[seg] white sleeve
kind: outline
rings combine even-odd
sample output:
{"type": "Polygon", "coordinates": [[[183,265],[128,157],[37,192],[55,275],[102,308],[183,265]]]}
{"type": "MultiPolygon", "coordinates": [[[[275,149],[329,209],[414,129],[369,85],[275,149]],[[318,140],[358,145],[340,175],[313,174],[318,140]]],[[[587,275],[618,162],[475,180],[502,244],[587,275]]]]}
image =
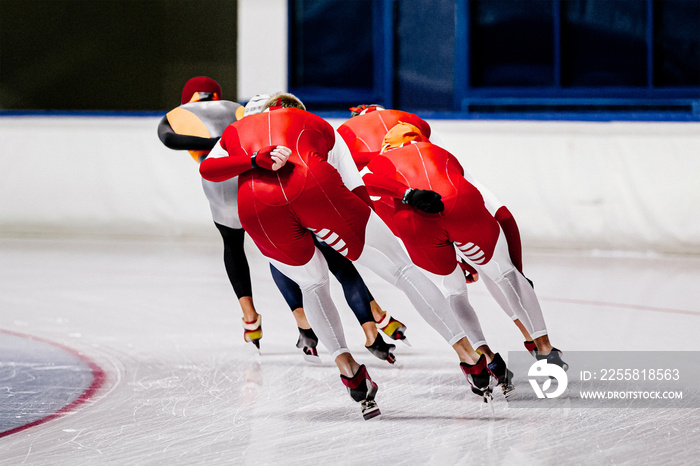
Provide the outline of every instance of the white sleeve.
{"type": "Polygon", "coordinates": [[[229,155],[227,151],[222,148],[221,143],[221,139],[219,139],[207,156],[207,158],[219,158],[226,157],[229,155]]]}
{"type": "Polygon", "coordinates": [[[344,183],[351,191],[359,186],[364,185],[347,145],[337,131],[335,133],[335,143],[328,155],[328,162],[339,172],[344,183]]]}
{"type": "MultiPolygon", "coordinates": [[[[476,179],[465,168],[463,177],[478,189],[484,199],[487,210],[493,215],[494,215],[497,210],[504,205],[495,195],[476,179]]],[[[430,138],[431,143],[446,149],[449,150],[444,146],[442,138],[437,134],[433,132],[430,138]]]]}

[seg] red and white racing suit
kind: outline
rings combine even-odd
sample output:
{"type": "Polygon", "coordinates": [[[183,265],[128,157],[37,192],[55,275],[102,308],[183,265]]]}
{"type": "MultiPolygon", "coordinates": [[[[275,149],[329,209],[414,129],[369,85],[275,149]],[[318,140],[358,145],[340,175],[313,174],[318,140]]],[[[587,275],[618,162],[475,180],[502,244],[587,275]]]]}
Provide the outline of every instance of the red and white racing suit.
{"type": "Polygon", "coordinates": [[[451,153],[429,142],[417,142],[387,151],[375,157],[366,167],[367,174],[364,179],[371,194],[388,194],[394,197],[394,225],[414,263],[435,276],[434,281],[442,280],[443,291],[452,300],[462,299],[460,304],[453,302],[453,307],[465,330],[471,325],[477,325],[476,317],[466,299],[466,287],[454,251],[455,246],[467,261],[495,285],[494,296],[507,312],[519,318],[534,339],[548,333],[539,303],[532,287],[510,259],[505,236],[497,221],[488,210],[478,189],[466,179],[461,165],[451,153]],[[445,208],[443,212],[435,214],[426,213],[404,204],[399,199],[408,187],[435,191],[441,194],[445,208]]]}
{"type": "Polygon", "coordinates": [[[346,145],[329,124],[316,115],[299,109],[283,108],[245,117],[229,126],[200,168],[202,176],[212,181],[220,181],[239,175],[238,205],[241,223],[261,251],[278,269],[298,283],[302,290],[307,316],[319,339],[334,357],[348,351],[339,316],[330,296],[327,263],[313,243],[313,233],[349,259],[363,264],[403,291],[425,320],[451,345],[466,336],[437,287],[412,264],[390,231],[369,207],[365,188],[346,145]],[[274,146],[286,146],[293,152],[285,165],[276,171],[252,167],[251,156],[274,146]]]}
{"type": "MultiPolygon", "coordinates": [[[[346,140],[358,167],[362,169],[381,151],[384,137],[389,130],[401,122],[412,124],[422,132],[423,139],[440,145],[439,136],[435,135],[428,123],[413,114],[397,110],[381,110],[370,112],[351,118],[338,128],[338,133],[346,140]]],[[[512,214],[502,202],[468,172],[462,170],[464,178],[479,190],[488,211],[497,221],[505,235],[506,245],[496,244],[500,254],[504,253],[500,249],[505,247],[510,260],[517,270],[522,274],[522,245],[518,226],[512,214]]],[[[372,196],[376,211],[389,227],[398,236],[393,216],[393,200],[387,196],[372,196]]],[[[519,318],[498,285],[489,276],[483,275],[483,280],[490,293],[510,318],[514,320],[519,318]]],[[[441,288],[448,297],[464,292],[461,282],[446,283],[444,278],[441,288]]],[[[462,321],[463,327],[468,328],[467,322],[462,321]]]]}

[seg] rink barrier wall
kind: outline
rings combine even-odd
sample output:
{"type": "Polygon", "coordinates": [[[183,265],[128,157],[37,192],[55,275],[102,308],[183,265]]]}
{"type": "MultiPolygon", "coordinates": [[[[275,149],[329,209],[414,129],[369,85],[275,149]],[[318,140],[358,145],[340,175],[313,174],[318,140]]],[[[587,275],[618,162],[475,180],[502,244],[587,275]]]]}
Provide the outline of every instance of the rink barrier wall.
{"type": "MultiPolygon", "coordinates": [[[[433,119],[429,121],[447,149],[455,153],[467,170],[487,187],[512,211],[520,227],[525,248],[566,248],[700,254],[700,183],[700,122],[608,122],[460,120],[433,119]]],[[[186,152],[168,150],[158,139],[156,129],[161,116],[156,113],[139,116],[87,115],[6,115],[0,118],[0,200],[0,236],[83,235],[177,238],[217,238],[195,162],[186,152]]],[[[330,122],[337,127],[344,120],[331,118],[330,122]]]]}

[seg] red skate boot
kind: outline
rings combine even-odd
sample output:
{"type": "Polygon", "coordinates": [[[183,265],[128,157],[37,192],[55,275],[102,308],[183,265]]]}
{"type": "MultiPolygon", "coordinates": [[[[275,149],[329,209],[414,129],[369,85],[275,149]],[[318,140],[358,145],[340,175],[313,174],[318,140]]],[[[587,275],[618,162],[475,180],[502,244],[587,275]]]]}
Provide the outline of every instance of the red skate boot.
{"type": "Polygon", "coordinates": [[[342,383],[346,386],[349,393],[354,401],[361,403],[363,417],[366,420],[373,418],[381,414],[374,398],[378,389],[377,384],[372,381],[366,369],[365,365],[361,365],[355,375],[351,378],[340,375],[342,383]]]}
{"type": "Polygon", "coordinates": [[[484,402],[487,403],[492,399],[492,393],[489,385],[491,376],[488,369],[485,356],[482,354],[476,364],[471,365],[461,361],[460,366],[470,385],[473,393],[482,397],[484,402]]]}
{"type": "Polygon", "coordinates": [[[537,349],[536,344],[532,341],[524,341],[524,345],[526,349],[533,357],[537,357],[537,349]]]}

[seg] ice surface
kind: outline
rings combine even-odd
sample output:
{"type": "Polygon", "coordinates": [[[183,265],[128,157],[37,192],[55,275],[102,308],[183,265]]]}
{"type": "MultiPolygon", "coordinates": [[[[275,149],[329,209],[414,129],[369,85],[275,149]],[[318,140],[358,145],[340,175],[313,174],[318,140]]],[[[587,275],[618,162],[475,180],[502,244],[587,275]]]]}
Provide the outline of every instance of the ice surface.
{"type": "MultiPolygon", "coordinates": [[[[696,409],[511,409],[497,392],[492,410],[470,393],[450,347],[419,318],[404,296],[361,267],[378,302],[406,323],[412,347],[398,344],[396,367],[380,361],[364,349],[362,331],[343,302],[340,287],[333,283],[333,294],[343,316],[349,344],[356,358],[366,365],[380,388],[377,398],[383,416],[364,422],[357,404],[350,399],[327,352],[321,347],[322,366],[306,364],[295,345],[297,333],[294,321],[272,281],[265,260],[248,244],[257,309],[265,316],[261,355],[243,341],[239,307],[225,275],[219,241],[130,241],[78,239],[5,239],[0,239],[0,329],[30,335],[61,344],[87,356],[104,370],[106,381],[94,397],[70,413],[0,439],[0,464],[65,465],[126,464],[479,464],[696,464],[700,441],[700,411],[696,409]]],[[[529,251],[525,256],[525,273],[533,280],[544,310],[553,344],[566,350],[619,350],[700,351],[700,290],[700,258],[529,251]]],[[[470,287],[470,296],[492,347],[502,353],[523,350],[521,335],[486,292],[481,282],[470,287]]],[[[3,351],[0,362],[12,365],[13,351],[3,351]]],[[[58,397],[63,387],[58,385],[47,388],[58,397]]]]}

